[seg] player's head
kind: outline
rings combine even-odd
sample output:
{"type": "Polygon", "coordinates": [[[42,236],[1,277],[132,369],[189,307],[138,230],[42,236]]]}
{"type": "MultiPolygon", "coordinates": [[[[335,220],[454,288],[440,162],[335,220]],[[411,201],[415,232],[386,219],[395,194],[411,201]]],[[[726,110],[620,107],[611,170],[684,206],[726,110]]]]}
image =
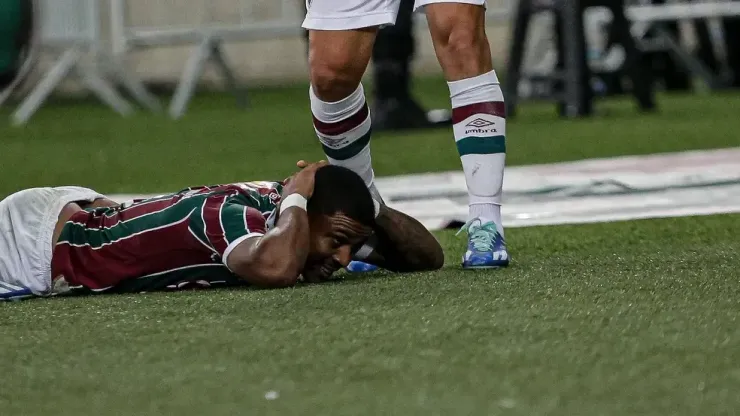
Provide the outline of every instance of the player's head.
{"type": "Polygon", "coordinates": [[[308,201],[307,210],[309,215],[311,238],[311,247],[303,273],[304,278],[308,280],[319,280],[328,277],[334,272],[350,263],[352,249],[367,239],[371,233],[375,217],[375,210],[371,195],[362,178],[351,170],[339,166],[327,165],[317,170],[313,195],[308,201]]]}

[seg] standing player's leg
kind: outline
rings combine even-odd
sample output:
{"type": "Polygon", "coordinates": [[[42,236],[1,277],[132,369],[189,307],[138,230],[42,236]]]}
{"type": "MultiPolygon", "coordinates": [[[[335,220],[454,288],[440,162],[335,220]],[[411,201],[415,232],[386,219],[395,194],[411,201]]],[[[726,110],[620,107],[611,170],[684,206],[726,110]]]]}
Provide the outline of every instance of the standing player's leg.
{"type": "Polygon", "coordinates": [[[311,87],[309,92],[315,130],[329,162],[349,168],[359,174],[376,197],[380,198],[374,186],[374,173],[372,168],[370,150],[371,120],[361,80],[370,60],[378,26],[394,23],[398,9],[398,0],[310,0],[303,27],[309,30],[309,63],[311,87]]]}
{"type": "Polygon", "coordinates": [[[465,174],[469,195],[469,219],[465,228],[469,234],[468,249],[463,258],[463,268],[488,268],[503,267],[509,265],[509,256],[506,248],[501,213],[502,186],[505,161],[505,112],[503,95],[495,72],[492,65],[490,49],[485,30],[485,0],[417,0],[417,7],[423,6],[427,17],[435,50],[449,87],[453,110],[454,136],[465,174]]]}
{"type": "MultiPolygon", "coordinates": [[[[361,176],[378,203],[383,202],[374,184],[374,172],[372,167],[370,150],[371,120],[361,80],[370,60],[378,27],[383,25],[394,24],[398,12],[399,0],[310,0],[303,27],[309,31],[309,65],[311,86],[309,93],[314,127],[329,162],[349,168],[361,176]]],[[[360,269],[364,269],[364,265],[360,264],[360,269]]]]}

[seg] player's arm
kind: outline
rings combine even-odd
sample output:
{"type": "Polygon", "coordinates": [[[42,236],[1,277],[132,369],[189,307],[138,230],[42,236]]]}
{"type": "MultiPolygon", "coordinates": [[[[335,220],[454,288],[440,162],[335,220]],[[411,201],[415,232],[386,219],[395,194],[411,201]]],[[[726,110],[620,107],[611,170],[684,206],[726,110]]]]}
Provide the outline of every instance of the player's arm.
{"type": "Polygon", "coordinates": [[[294,285],[297,281],[307,258],[309,246],[309,226],[307,213],[304,209],[294,206],[282,211],[275,227],[262,236],[244,240],[233,249],[226,260],[228,268],[238,276],[252,284],[264,287],[286,287],[294,285]]]}
{"type": "Polygon", "coordinates": [[[266,287],[285,287],[295,285],[304,267],[310,247],[308,215],[306,209],[306,202],[313,192],[315,170],[326,163],[309,166],[296,174],[286,185],[276,226],[262,236],[246,239],[238,244],[228,255],[225,261],[231,271],[251,284],[266,287]]]}
{"type": "Polygon", "coordinates": [[[402,272],[423,271],[440,269],[444,264],[444,252],[436,238],[417,220],[397,210],[381,205],[374,229],[374,235],[366,247],[360,249],[366,251],[361,260],[370,263],[391,271],[402,272]]]}

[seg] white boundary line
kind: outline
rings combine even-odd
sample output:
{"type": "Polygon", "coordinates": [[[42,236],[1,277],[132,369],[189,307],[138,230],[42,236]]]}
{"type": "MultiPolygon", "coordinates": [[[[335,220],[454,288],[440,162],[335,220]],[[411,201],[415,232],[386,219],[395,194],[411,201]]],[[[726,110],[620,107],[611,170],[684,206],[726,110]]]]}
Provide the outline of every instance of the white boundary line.
{"type": "MultiPolygon", "coordinates": [[[[719,214],[740,212],[740,148],[712,150],[588,160],[555,164],[509,167],[505,173],[503,217],[505,226],[510,227],[605,222],[652,218],[719,214]]],[[[451,223],[465,221],[467,214],[467,192],[462,171],[378,178],[377,186],[389,205],[405,212],[418,219],[430,229],[440,229],[451,223]]],[[[110,195],[114,200],[125,201],[142,195],[110,195]]]]}

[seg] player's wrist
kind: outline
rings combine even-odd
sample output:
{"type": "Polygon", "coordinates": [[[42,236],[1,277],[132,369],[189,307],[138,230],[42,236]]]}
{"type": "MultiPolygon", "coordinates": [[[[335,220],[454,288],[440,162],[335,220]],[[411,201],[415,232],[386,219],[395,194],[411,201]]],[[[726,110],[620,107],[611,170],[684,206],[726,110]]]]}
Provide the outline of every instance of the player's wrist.
{"type": "Polygon", "coordinates": [[[298,208],[304,211],[307,211],[307,205],[308,199],[304,196],[299,193],[291,193],[282,199],[279,210],[279,214],[281,214],[286,210],[293,207],[298,208]]]}
{"type": "Polygon", "coordinates": [[[313,186],[307,186],[299,181],[291,181],[286,184],[283,190],[283,201],[289,196],[295,194],[299,195],[306,199],[309,199],[313,191],[313,186]]]}

